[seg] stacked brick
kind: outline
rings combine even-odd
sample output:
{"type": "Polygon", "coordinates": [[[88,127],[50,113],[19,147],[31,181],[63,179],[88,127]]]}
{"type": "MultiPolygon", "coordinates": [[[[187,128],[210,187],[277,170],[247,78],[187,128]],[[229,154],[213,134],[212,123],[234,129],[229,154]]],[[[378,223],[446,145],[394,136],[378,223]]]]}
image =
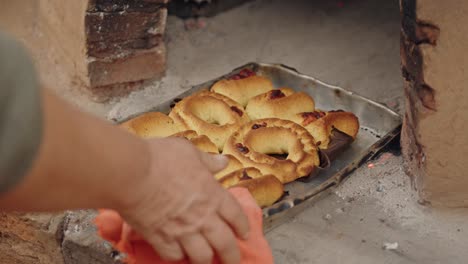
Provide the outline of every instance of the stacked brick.
{"type": "Polygon", "coordinates": [[[88,74],[85,81],[89,86],[94,94],[102,98],[106,98],[118,95],[139,86],[143,81],[159,77],[165,72],[166,58],[166,50],[163,39],[166,25],[167,10],[165,6],[167,0],[91,0],[86,11],[85,18],[86,47],[87,51],[87,70],[88,74]]]}
{"type": "Polygon", "coordinates": [[[122,0],[118,1],[106,0],[91,0],[86,11],[85,20],[88,78],[90,87],[94,90],[103,90],[108,91],[120,85],[130,85],[159,76],[164,72],[166,63],[166,52],[163,39],[167,14],[166,4],[167,0],[122,0]]]}

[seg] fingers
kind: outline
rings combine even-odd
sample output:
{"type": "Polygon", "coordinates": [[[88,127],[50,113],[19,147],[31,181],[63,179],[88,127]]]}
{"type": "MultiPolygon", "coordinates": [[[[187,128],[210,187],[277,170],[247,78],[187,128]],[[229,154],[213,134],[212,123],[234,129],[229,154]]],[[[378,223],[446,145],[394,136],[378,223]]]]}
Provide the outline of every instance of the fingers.
{"type": "Polygon", "coordinates": [[[229,226],[219,217],[214,217],[210,223],[202,231],[203,234],[208,241],[208,242],[215,251],[222,263],[227,264],[239,264],[241,260],[240,252],[234,235],[229,226]]]}
{"type": "Polygon", "coordinates": [[[188,258],[192,264],[207,264],[211,263],[214,255],[213,251],[210,245],[204,237],[200,233],[196,233],[181,238],[180,241],[183,248],[188,258]]]}
{"type": "Polygon", "coordinates": [[[207,168],[211,173],[216,173],[220,171],[226,167],[228,163],[228,159],[225,156],[217,154],[212,154],[201,152],[200,153],[200,159],[201,161],[207,168]]]}
{"type": "Polygon", "coordinates": [[[183,259],[184,257],[184,253],[181,247],[178,243],[177,241],[168,241],[164,240],[161,236],[155,235],[148,237],[148,241],[152,246],[157,253],[159,254],[162,259],[169,261],[178,261],[183,259]]]}
{"type": "Polygon", "coordinates": [[[249,231],[249,223],[247,218],[238,202],[234,198],[231,194],[227,194],[223,200],[222,204],[219,208],[218,212],[222,219],[228,224],[229,224],[238,237],[243,239],[247,239],[249,231]]]}

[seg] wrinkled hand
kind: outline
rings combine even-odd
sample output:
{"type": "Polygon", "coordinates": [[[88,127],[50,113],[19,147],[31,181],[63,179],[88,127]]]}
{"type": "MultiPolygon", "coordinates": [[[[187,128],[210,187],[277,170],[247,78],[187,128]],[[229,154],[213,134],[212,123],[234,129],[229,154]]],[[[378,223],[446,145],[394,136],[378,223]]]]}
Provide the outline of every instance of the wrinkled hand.
{"type": "Polygon", "coordinates": [[[143,236],[154,248],[162,258],[173,261],[180,260],[186,257],[193,263],[209,263],[216,253],[222,263],[232,264],[240,262],[240,254],[235,237],[246,238],[248,231],[248,222],[240,206],[234,198],[216,182],[213,175],[224,168],[228,162],[222,155],[214,155],[200,152],[187,141],[179,138],[167,138],[149,140],[149,147],[151,155],[151,162],[148,175],[137,182],[128,192],[128,204],[119,211],[127,222],[143,236]]]}

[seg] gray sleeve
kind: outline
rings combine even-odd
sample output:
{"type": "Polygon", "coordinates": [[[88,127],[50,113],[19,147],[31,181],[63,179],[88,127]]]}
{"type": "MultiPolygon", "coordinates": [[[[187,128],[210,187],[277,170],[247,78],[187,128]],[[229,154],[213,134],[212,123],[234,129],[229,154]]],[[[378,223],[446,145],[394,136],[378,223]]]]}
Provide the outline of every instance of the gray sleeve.
{"type": "Polygon", "coordinates": [[[42,131],[41,124],[40,98],[38,84],[34,67],[31,60],[22,45],[15,41],[10,37],[0,32],[0,194],[8,190],[20,181],[31,166],[38,148],[40,144],[42,131]]]}

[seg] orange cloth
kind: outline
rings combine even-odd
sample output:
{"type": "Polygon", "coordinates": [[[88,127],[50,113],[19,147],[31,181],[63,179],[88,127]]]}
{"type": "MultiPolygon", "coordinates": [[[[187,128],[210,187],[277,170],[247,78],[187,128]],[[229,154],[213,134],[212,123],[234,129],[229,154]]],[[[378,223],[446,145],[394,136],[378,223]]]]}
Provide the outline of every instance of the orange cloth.
{"type": "MultiPolygon", "coordinates": [[[[175,262],[170,262],[162,260],[147,242],[139,235],[127,224],[123,220],[118,213],[112,210],[100,210],[98,215],[95,220],[99,235],[113,244],[115,248],[127,255],[126,263],[133,264],[189,264],[187,260],[175,262]]],[[[228,189],[234,197],[238,200],[248,218],[250,229],[248,240],[238,240],[238,245],[241,252],[241,264],[255,264],[259,263],[266,264],[273,264],[273,259],[270,247],[263,234],[263,226],[262,212],[247,189],[239,188],[228,189]]],[[[212,263],[216,264],[220,263],[218,259],[214,259],[212,263]]]]}

